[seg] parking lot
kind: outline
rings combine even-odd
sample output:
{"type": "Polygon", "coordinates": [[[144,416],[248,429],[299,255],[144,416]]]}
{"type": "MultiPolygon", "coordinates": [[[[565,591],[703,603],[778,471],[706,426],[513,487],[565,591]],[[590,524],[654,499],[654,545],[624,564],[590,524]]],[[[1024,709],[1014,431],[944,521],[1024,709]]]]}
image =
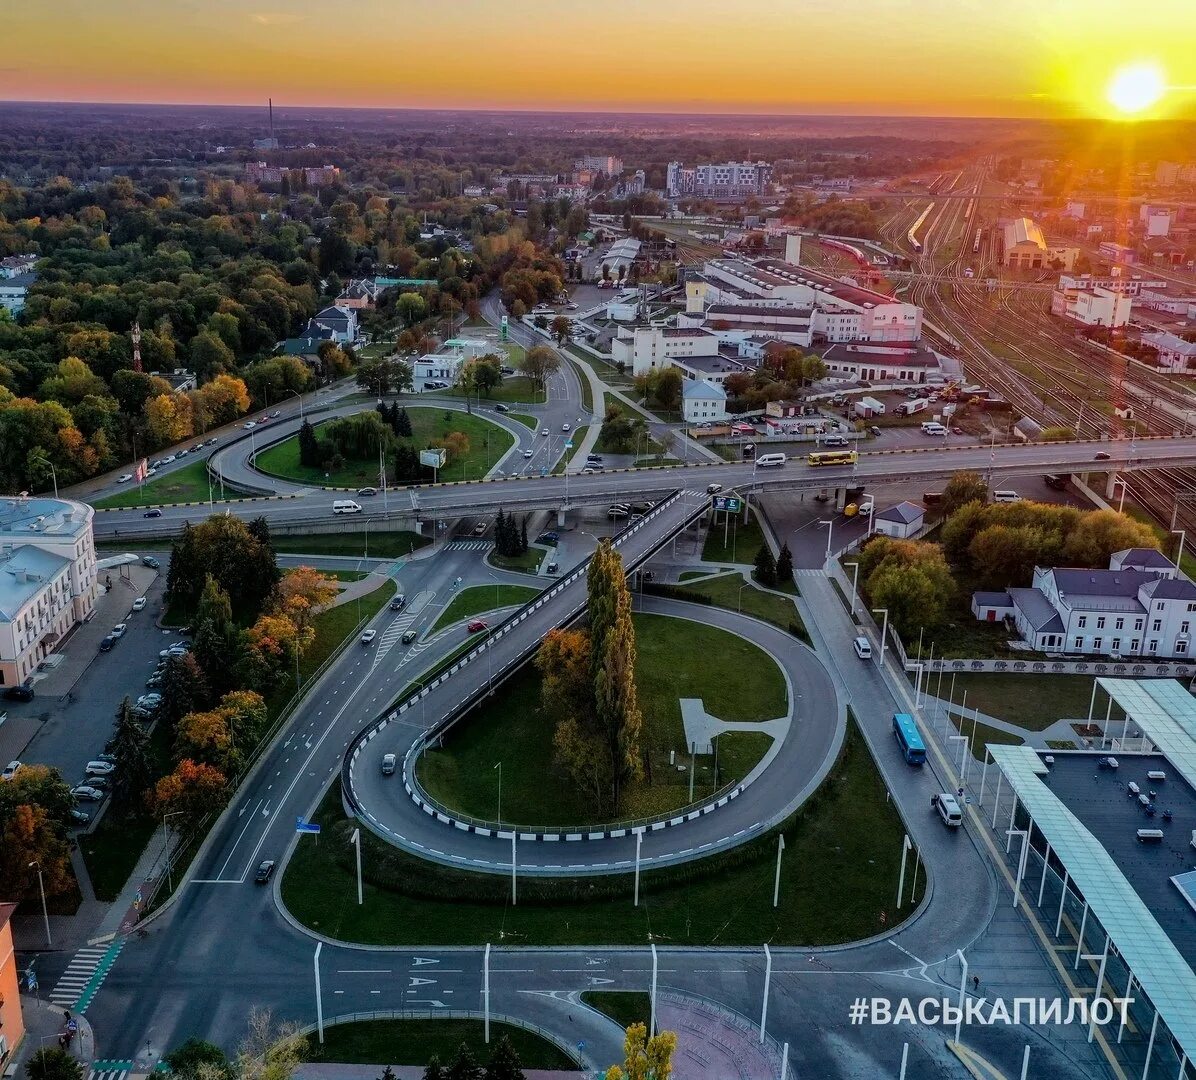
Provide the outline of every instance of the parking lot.
{"type": "MultiPolygon", "coordinates": [[[[145,683],[157,662],[159,650],[179,638],[177,631],[164,631],[155,624],[161,612],[165,575],[138,564],[100,572],[101,591],[97,598],[94,618],[74,631],[58,654],[61,658],[49,672],[41,673],[33,685],[35,700],[25,703],[9,701],[0,702],[0,713],[7,713],[7,720],[0,725],[0,761],[20,760],[23,764],[42,764],[57,768],[72,786],[82,781],[84,765],[101,753],[113,728],[116,711],[125,695],[134,700],[145,691],[145,683]],[[108,652],[99,652],[100,641],[121,621],[127,630],[108,652]],[[147,596],[146,608],[136,613],[131,610],[134,599],[147,596]],[[103,592],[104,581],[111,580],[111,589],[103,592]]],[[[95,807],[84,803],[83,809],[93,814],[95,807]]]]}

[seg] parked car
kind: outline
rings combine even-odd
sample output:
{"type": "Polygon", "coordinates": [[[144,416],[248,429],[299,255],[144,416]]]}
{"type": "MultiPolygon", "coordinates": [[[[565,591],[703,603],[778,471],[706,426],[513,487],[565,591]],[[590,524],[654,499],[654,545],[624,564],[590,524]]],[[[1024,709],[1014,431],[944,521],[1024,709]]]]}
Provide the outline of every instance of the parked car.
{"type": "Polygon", "coordinates": [[[8,763],[0,775],[0,780],[12,780],[22,767],[22,763],[18,760],[13,760],[8,763]]]}
{"type": "Polygon", "coordinates": [[[880,437],[882,434],[882,430],[879,426],[873,425],[869,427],[870,433],[875,437],[880,437]]]}
{"type": "Polygon", "coordinates": [[[162,459],[162,463],[163,465],[171,463],[177,460],[177,455],[172,454],[162,459]]]}
{"type": "Polygon", "coordinates": [[[141,562],[145,566],[156,570],[160,568],[160,563],[158,559],[152,556],[142,556],[141,562]]]}
{"type": "Polygon", "coordinates": [[[282,414],[280,410],[276,410],[270,414],[270,418],[275,419],[280,418],[282,414]]]}
{"type": "Polygon", "coordinates": [[[22,702],[32,701],[34,698],[34,691],[29,687],[22,685],[15,685],[6,689],[3,695],[5,699],[22,702]]]}
{"type": "Polygon", "coordinates": [[[161,467],[164,463],[162,459],[156,459],[149,464],[149,468],[152,470],[156,470],[161,467]]]}
{"type": "Polygon", "coordinates": [[[163,682],[163,676],[159,673],[156,672],[147,679],[145,684],[147,689],[155,689],[161,686],[163,682]]]}
{"type": "Polygon", "coordinates": [[[546,531],[538,536],[536,542],[552,546],[556,546],[559,542],[559,533],[552,531],[546,531]]]}
{"type": "Polygon", "coordinates": [[[133,479],[133,475],[126,473],[118,477],[117,483],[122,484],[129,482],[133,479]]]}
{"type": "Polygon", "coordinates": [[[134,600],[131,608],[133,612],[138,612],[144,609],[147,604],[147,598],[143,596],[137,598],[134,600]]]}
{"type": "Polygon", "coordinates": [[[79,800],[97,802],[101,801],[104,797],[104,793],[93,785],[81,783],[70,789],[70,794],[75,798],[79,800]]]}
{"type": "Polygon", "coordinates": [[[473,536],[481,536],[485,534],[488,526],[487,522],[483,521],[477,523],[472,531],[473,536]]]}
{"type": "Polygon", "coordinates": [[[201,442],[196,444],[189,448],[187,452],[191,455],[200,451],[205,443],[201,442]]]}
{"type": "Polygon", "coordinates": [[[115,770],[114,764],[107,762],[96,760],[88,761],[83,772],[90,776],[100,777],[107,776],[115,770]]]}
{"type": "Polygon", "coordinates": [[[363,645],[367,645],[371,644],[377,635],[376,629],[371,628],[363,632],[360,638],[360,643],[363,645]]]}
{"type": "Polygon", "coordinates": [[[956,425],[952,425],[950,429],[951,433],[955,435],[964,435],[964,430],[960,427],[956,425]]]}
{"type": "Polygon", "coordinates": [[[113,627],[110,635],[118,639],[124,636],[128,628],[126,623],[120,623],[113,627]]]}
{"type": "Polygon", "coordinates": [[[417,631],[413,629],[409,629],[403,633],[401,640],[402,644],[406,645],[412,643],[418,635],[417,631]]]}
{"type": "Polygon", "coordinates": [[[405,594],[398,594],[389,602],[389,609],[392,611],[401,611],[405,604],[405,594]]]}
{"type": "Polygon", "coordinates": [[[154,508],[144,512],[143,517],[148,518],[157,518],[162,516],[162,510],[158,508],[154,508]]]}
{"type": "Polygon", "coordinates": [[[274,860],[266,860],[259,864],[254,878],[255,884],[263,885],[268,883],[274,871],[276,864],[274,860]]]}
{"type": "Polygon", "coordinates": [[[480,632],[488,629],[487,623],[480,619],[470,620],[467,626],[467,631],[470,633],[480,632]]]}
{"type": "Polygon", "coordinates": [[[91,816],[84,811],[73,808],[69,811],[70,818],[75,822],[81,825],[89,824],[91,816]]]}
{"type": "Polygon", "coordinates": [[[253,421],[247,421],[243,426],[245,430],[251,430],[257,427],[257,422],[253,421]]]}
{"type": "Polygon", "coordinates": [[[102,639],[98,647],[100,652],[106,652],[111,650],[114,646],[117,640],[113,635],[109,634],[102,639]]]}
{"type": "Polygon", "coordinates": [[[392,753],[383,754],[381,761],[381,773],[385,776],[393,775],[396,768],[396,755],[392,753]]]}

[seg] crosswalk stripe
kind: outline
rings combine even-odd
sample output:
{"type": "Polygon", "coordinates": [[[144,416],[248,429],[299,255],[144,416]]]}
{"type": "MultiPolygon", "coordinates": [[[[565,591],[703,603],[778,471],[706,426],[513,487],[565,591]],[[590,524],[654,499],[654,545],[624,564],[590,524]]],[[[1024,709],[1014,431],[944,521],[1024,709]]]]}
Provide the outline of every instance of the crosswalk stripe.
{"type": "MultiPolygon", "coordinates": [[[[94,948],[80,949],[72,959],[48,996],[51,1002],[69,1007],[80,1013],[84,1012],[101,986],[124,944],[124,939],[117,938],[105,948],[94,948]]],[[[125,1068],[123,1062],[112,1064],[122,1066],[114,1071],[96,1068],[107,1062],[95,1062],[92,1069],[97,1080],[116,1080],[131,1069],[132,1062],[125,1068]]]]}

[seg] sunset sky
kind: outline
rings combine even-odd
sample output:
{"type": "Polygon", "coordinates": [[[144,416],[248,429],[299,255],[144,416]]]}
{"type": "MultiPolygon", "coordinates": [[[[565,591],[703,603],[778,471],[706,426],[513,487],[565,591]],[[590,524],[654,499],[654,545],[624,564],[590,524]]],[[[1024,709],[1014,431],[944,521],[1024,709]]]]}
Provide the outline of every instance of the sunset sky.
{"type": "Polygon", "coordinates": [[[52,17],[43,3],[9,3],[3,19],[9,47],[0,54],[0,100],[71,100],[125,102],[258,103],[271,94],[277,104],[357,106],[1034,116],[1103,116],[1110,112],[1104,89],[1119,66],[1140,62],[1160,67],[1168,90],[1150,115],[1196,114],[1196,0],[837,0],[453,0],[447,4],[384,0],[55,0],[52,17]]]}

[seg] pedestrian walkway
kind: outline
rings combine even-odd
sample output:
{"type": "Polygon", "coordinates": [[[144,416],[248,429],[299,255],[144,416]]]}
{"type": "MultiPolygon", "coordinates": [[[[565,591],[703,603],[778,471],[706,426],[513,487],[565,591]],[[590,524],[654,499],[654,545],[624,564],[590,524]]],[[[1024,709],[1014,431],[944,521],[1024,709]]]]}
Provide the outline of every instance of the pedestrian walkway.
{"type": "Polygon", "coordinates": [[[85,1011],[112,967],[124,944],[124,938],[117,938],[106,945],[84,947],[77,952],[49,995],[49,1001],[81,1013],[85,1011]]]}
{"type": "Polygon", "coordinates": [[[664,992],[657,996],[657,1024],[659,1029],[675,1031],[678,1041],[673,1060],[675,1080],[772,1080],[781,1075],[781,1049],[770,1037],[761,1044],[759,1027],[745,1018],[712,1002],[686,995],[664,992]]]}
{"type": "Polygon", "coordinates": [[[134,1064],[132,1060],[128,1059],[115,1060],[109,1059],[98,1059],[92,1063],[92,1067],[88,1074],[88,1080],[120,1080],[133,1070],[134,1064]]]}
{"type": "Polygon", "coordinates": [[[493,541],[487,540],[455,540],[450,542],[444,547],[448,550],[488,550],[494,546],[493,541]]]}
{"type": "MultiPolygon", "coordinates": [[[[26,1077],[26,1063],[44,1046],[51,1047],[59,1045],[59,1036],[67,1030],[68,1017],[63,1007],[31,994],[21,994],[20,1005],[25,1024],[25,1036],[15,1056],[5,1062],[4,1077],[26,1077]]],[[[91,1026],[84,1017],[71,1014],[69,1019],[74,1021],[77,1029],[70,1043],[69,1051],[86,1069],[95,1051],[95,1038],[91,1026]]]]}

